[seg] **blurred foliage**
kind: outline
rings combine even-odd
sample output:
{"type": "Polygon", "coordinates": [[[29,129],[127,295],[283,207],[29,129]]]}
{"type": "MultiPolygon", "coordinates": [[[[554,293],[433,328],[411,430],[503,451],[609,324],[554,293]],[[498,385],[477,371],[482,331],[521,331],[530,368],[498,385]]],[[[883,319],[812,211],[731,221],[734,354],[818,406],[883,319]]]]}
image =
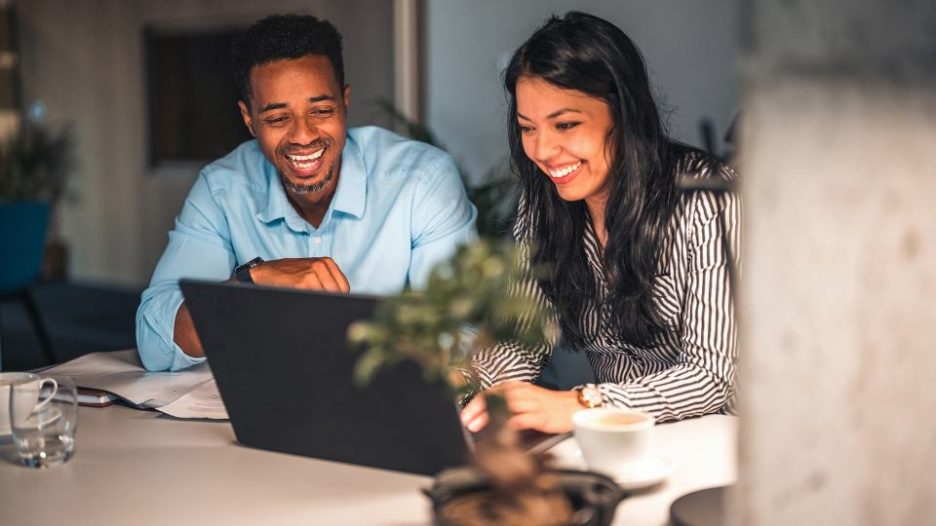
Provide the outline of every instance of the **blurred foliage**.
{"type": "Polygon", "coordinates": [[[467,370],[467,361],[473,353],[498,341],[512,341],[533,354],[546,340],[555,338],[555,328],[547,321],[551,318],[545,307],[526,295],[512,293],[512,285],[525,278],[544,276],[545,269],[528,269],[524,261],[525,246],[506,240],[491,240],[481,239],[460,248],[453,258],[436,266],[432,271],[426,289],[421,291],[407,290],[396,296],[385,299],[378,307],[373,320],[353,323],[349,328],[348,337],[353,346],[367,349],[357,363],[356,381],[366,384],[381,367],[407,359],[417,362],[429,381],[441,380],[456,390],[464,387],[466,392],[475,386],[461,385],[465,377],[452,371],[467,370]]]}
{"type": "Polygon", "coordinates": [[[73,145],[69,129],[53,130],[37,122],[26,122],[19,129],[0,144],[0,202],[26,200],[56,201],[62,195],[68,175],[73,167],[72,149],[73,145]]]}
{"type": "MultiPolygon", "coordinates": [[[[511,220],[516,207],[516,190],[517,184],[507,161],[496,165],[483,175],[481,183],[473,184],[470,180],[464,167],[456,159],[456,165],[464,183],[469,197],[478,210],[477,228],[481,237],[509,237],[511,220]]],[[[406,117],[389,100],[377,100],[377,107],[387,116],[396,130],[412,139],[446,150],[431,129],[406,117]]]]}

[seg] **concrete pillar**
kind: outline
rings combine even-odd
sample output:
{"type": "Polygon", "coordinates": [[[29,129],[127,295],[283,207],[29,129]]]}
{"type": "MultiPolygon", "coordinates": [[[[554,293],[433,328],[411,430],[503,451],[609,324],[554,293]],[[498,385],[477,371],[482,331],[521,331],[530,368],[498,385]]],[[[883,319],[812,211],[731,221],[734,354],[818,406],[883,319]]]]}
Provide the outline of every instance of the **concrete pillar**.
{"type": "Polygon", "coordinates": [[[732,524],[755,525],[846,524],[850,525],[933,524],[936,519],[936,1],[829,0],[822,2],[754,0],[746,4],[741,165],[746,214],[744,256],[740,480],[729,498],[732,524]]]}

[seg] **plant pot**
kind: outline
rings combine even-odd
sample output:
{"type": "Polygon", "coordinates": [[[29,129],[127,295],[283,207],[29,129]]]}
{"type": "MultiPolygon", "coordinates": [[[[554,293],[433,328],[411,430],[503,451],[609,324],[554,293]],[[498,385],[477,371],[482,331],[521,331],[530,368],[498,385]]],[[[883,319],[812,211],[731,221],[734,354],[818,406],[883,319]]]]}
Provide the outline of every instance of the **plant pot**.
{"type": "Polygon", "coordinates": [[[49,217],[50,206],[47,202],[37,201],[19,201],[15,202],[0,203],[0,252],[3,256],[0,260],[0,294],[21,290],[33,282],[39,274],[42,263],[49,217]]]}
{"type": "MultiPolygon", "coordinates": [[[[573,515],[569,526],[605,526],[611,523],[617,506],[624,497],[624,493],[611,478],[595,472],[560,469],[550,471],[558,476],[560,490],[568,498],[572,507],[573,515]]],[[[442,507],[458,498],[491,490],[486,477],[473,467],[461,467],[443,471],[437,477],[432,487],[423,491],[433,502],[433,523],[438,526],[455,526],[450,522],[445,520],[440,512],[442,507]]]]}

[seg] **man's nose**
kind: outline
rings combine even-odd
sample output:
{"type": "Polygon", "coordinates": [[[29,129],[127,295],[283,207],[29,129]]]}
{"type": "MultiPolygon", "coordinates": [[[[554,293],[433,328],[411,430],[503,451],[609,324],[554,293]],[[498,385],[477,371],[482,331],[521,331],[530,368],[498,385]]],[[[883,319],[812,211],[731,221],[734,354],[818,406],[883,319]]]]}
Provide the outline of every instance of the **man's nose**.
{"type": "Polygon", "coordinates": [[[290,143],[301,145],[306,145],[314,141],[318,136],[318,129],[305,118],[295,119],[288,137],[290,143]]]}

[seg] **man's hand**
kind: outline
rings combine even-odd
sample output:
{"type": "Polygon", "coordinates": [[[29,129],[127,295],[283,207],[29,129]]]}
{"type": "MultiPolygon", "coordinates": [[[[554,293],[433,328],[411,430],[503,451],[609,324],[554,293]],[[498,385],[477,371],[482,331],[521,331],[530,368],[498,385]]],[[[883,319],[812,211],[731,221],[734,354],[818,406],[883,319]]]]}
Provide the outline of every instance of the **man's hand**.
{"type": "Polygon", "coordinates": [[[289,258],[262,262],[250,270],[253,281],[259,285],[318,290],[333,292],[346,293],[350,291],[349,282],[337,265],[331,258],[289,258]]]}
{"type": "MultiPolygon", "coordinates": [[[[500,395],[504,397],[511,415],[507,423],[517,429],[532,429],[548,433],[561,433],[573,430],[572,414],[581,409],[574,391],[553,391],[524,382],[508,382],[489,389],[487,393],[500,395]]],[[[483,394],[479,394],[461,410],[462,423],[472,432],[480,431],[489,421],[486,402],[483,394]]]]}

